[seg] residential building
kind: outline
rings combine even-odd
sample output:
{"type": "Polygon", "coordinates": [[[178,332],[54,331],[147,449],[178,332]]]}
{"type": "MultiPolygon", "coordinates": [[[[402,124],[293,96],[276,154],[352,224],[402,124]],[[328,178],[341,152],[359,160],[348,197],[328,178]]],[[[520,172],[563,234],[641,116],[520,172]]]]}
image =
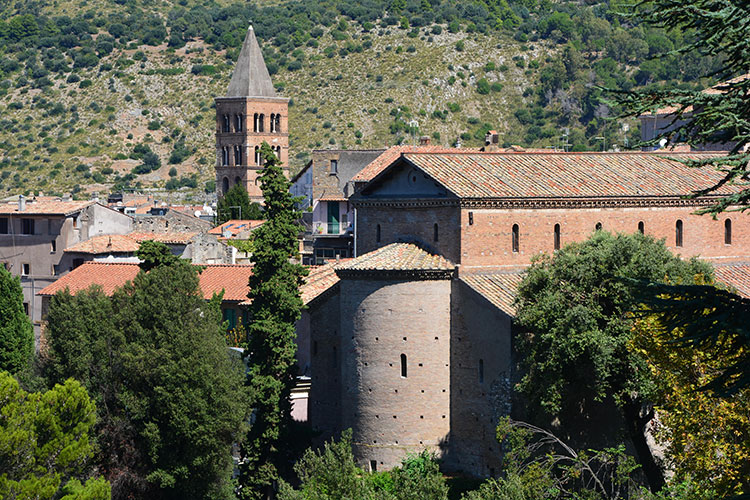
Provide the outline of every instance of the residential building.
{"type": "Polygon", "coordinates": [[[132,218],[93,201],[73,201],[50,197],[40,197],[29,200],[20,195],[17,202],[0,204],[0,260],[13,275],[20,276],[24,297],[24,306],[32,321],[38,335],[41,318],[41,307],[36,293],[86,260],[83,255],[64,251],[96,236],[125,234],[132,230],[132,218]]]}

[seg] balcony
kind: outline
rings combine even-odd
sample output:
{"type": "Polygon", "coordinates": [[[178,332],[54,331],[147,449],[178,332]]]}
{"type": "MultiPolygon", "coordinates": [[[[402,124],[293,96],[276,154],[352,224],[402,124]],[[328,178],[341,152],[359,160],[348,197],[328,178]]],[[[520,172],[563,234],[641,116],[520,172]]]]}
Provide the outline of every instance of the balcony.
{"type": "Polygon", "coordinates": [[[345,221],[337,223],[314,222],[312,232],[314,236],[336,236],[345,235],[352,232],[351,224],[345,221]]]}

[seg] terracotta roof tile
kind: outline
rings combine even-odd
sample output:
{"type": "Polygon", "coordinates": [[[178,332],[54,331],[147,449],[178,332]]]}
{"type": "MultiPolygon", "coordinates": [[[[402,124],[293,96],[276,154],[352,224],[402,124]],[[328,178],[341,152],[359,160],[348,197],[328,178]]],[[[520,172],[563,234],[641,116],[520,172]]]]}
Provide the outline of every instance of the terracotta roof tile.
{"type": "Polygon", "coordinates": [[[470,287],[485,298],[491,303],[510,316],[515,316],[515,310],[514,303],[517,287],[523,277],[523,272],[517,273],[504,273],[463,275],[459,278],[470,287]]]}
{"type": "Polygon", "coordinates": [[[432,254],[412,243],[393,243],[353,259],[336,267],[341,270],[392,271],[420,270],[429,271],[449,271],[455,269],[455,265],[441,256],[432,254]]]}
{"type": "MultiPolygon", "coordinates": [[[[67,288],[74,294],[95,284],[101,286],[105,294],[110,295],[118,288],[133,280],[140,270],[138,264],[122,263],[86,262],[40,291],[37,295],[50,296],[67,288]]],[[[225,290],[223,301],[229,301],[240,302],[246,299],[249,291],[248,283],[252,270],[252,266],[240,265],[208,265],[199,267],[203,268],[199,277],[201,289],[206,300],[210,299],[215,293],[225,290]]]]}
{"type": "Polygon", "coordinates": [[[40,199],[36,200],[26,200],[26,207],[24,211],[19,212],[18,207],[18,202],[4,203],[0,204],[0,214],[17,214],[40,215],[67,215],[75,213],[95,203],[94,201],[65,201],[53,199],[40,199]]]}
{"type": "MultiPolygon", "coordinates": [[[[679,196],[714,185],[724,175],[713,168],[690,168],[673,159],[705,158],[711,155],[703,153],[682,154],[678,153],[668,155],[636,152],[622,153],[524,153],[426,154],[408,153],[403,155],[406,160],[432,177],[460,198],[525,198],[628,197],[679,196]]],[[[720,195],[736,191],[741,187],[725,185],[715,193],[720,195]]]]}
{"type": "Polygon", "coordinates": [[[190,240],[192,238],[198,234],[198,232],[169,232],[165,233],[151,232],[134,232],[128,233],[128,236],[139,243],[147,240],[151,240],[167,244],[187,244],[190,240]]]}
{"type": "Polygon", "coordinates": [[[73,295],[94,285],[99,285],[107,295],[111,295],[116,289],[121,287],[127,282],[133,280],[140,270],[138,264],[122,263],[112,263],[86,262],[55,281],[40,291],[37,295],[53,295],[62,290],[69,289],[73,295]]]}
{"type": "Polygon", "coordinates": [[[412,146],[407,145],[403,146],[394,146],[387,149],[352,178],[352,182],[367,182],[371,180],[381,172],[400,156],[404,153],[413,152],[421,152],[438,154],[443,153],[460,152],[473,151],[478,153],[480,151],[461,148],[448,148],[441,146],[412,146]]]}
{"type": "Polygon", "coordinates": [[[738,294],[746,298],[750,298],[750,263],[736,263],[738,264],[720,265],[715,267],[715,274],[718,281],[730,286],[736,290],[738,294]]]}
{"type": "Polygon", "coordinates": [[[139,243],[129,236],[123,235],[97,235],[85,241],[76,244],[65,249],[64,252],[73,253],[81,253],[99,255],[97,254],[120,253],[131,253],[136,251],[139,247],[139,243]]]}
{"type": "Polygon", "coordinates": [[[306,305],[329,289],[340,281],[338,276],[335,271],[336,266],[347,263],[353,259],[342,259],[339,261],[332,261],[320,266],[310,266],[309,273],[300,289],[302,300],[306,305]]]}
{"type": "Polygon", "coordinates": [[[209,230],[207,233],[217,235],[222,235],[227,228],[234,236],[241,232],[253,230],[263,224],[266,220],[230,220],[209,230]]]}

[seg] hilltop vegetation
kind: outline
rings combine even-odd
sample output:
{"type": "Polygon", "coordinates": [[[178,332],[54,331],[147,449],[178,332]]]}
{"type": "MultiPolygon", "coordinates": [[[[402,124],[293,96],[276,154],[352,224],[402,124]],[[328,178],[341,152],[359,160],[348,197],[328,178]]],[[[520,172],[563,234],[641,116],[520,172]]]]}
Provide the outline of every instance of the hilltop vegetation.
{"type": "Polygon", "coordinates": [[[304,164],[312,147],[381,147],[428,135],[438,144],[480,145],[488,129],[498,130],[503,144],[583,150],[635,142],[638,124],[608,119],[619,112],[605,104],[599,86],[622,89],[649,86],[705,87],[702,77],[715,67],[715,60],[690,54],[660,56],[691,39],[692,33],[645,28],[618,14],[625,8],[613,2],[584,4],[543,0],[479,0],[472,2],[445,0],[296,1],[254,4],[192,0],[153,3],[134,0],[21,0],[0,8],[0,188],[1,194],[41,190],[52,192],[158,187],[169,190],[184,188],[199,193],[213,190],[214,128],[213,98],[224,93],[249,21],[253,23],[264,50],[268,68],[280,93],[290,98],[290,156],[293,170],[304,164]]]}

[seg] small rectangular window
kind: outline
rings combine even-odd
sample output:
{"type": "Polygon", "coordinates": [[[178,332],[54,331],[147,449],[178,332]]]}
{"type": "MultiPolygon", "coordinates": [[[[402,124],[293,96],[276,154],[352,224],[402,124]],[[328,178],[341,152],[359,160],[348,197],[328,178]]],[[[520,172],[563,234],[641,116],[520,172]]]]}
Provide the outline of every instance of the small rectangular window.
{"type": "Polygon", "coordinates": [[[27,276],[31,274],[30,271],[30,264],[28,263],[23,263],[22,266],[22,274],[23,276],[27,276]]]}
{"type": "Polygon", "coordinates": [[[8,218],[0,218],[0,234],[8,234],[9,230],[8,218]]]}
{"type": "Polygon", "coordinates": [[[28,302],[24,302],[23,304],[24,312],[28,317],[29,314],[29,304],[28,302]]]}
{"type": "Polygon", "coordinates": [[[337,173],[338,169],[338,160],[331,160],[330,163],[330,173],[333,174],[337,173]]]}
{"type": "Polygon", "coordinates": [[[56,240],[52,240],[51,243],[51,253],[55,253],[56,251],[56,240]]]}
{"type": "Polygon", "coordinates": [[[22,218],[22,234],[27,235],[33,235],[35,231],[35,220],[33,219],[24,218],[23,220],[22,218]]]}

